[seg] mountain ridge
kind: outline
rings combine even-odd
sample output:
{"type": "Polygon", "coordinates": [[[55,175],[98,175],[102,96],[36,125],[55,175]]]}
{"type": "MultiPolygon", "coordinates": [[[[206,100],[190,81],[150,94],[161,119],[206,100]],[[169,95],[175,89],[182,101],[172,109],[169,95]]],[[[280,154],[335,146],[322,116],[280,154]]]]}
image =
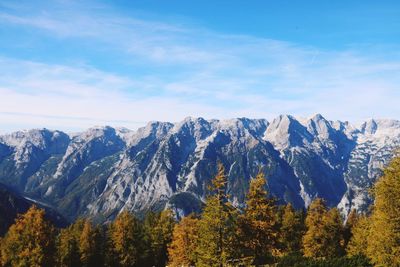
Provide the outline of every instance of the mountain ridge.
{"type": "Polygon", "coordinates": [[[215,174],[217,160],[225,166],[229,180],[228,190],[235,205],[242,206],[249,181],[262,166],[266,175],[270,192],[282,202],[290,202],[298,208],[307,206],[314,197],[324,197],[330,206],[338,206],[345,215],[352,208],[366,209],[371,200],[366,191],[381,173],[381,168],[386,165],[400,144],[400,120],[371,119],[356,127],[348,122],[326,120],[322,115],[317,114],[307,119],[298,119],[289,115],[282,115],[272,120],[240,118],[224,120],[211,120],[189,117],[178,123],[160,122],[151,122],[135,131],[107,126],[92,127],[86,131],[69,135],[60,131],[37,129],[17,132],[0,136],[0,181],[10,187],[37,200],[49,203],[70,219],[82,216],[89,216],[99,221],[110,220],[124,208],[139,213],[149,209],[161,209],[166,206],[174,208],[180,215],[197,210],[207,193],[207,184],[215,174]],[[190,198],[193,208],[183,203],[190,198]]]}

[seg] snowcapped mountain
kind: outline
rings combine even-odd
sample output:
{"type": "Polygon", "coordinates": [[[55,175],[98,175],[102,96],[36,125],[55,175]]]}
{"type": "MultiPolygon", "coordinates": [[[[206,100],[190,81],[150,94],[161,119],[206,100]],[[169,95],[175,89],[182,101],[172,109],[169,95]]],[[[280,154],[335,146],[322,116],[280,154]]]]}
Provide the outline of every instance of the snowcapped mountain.
{"type": "Polygon", "coordinates": [[[198,210],[207,192],[207,186],[216,172],[216,165],[218,161],[225,166],[229,180],[228,190],[234,205],[242,205],[249,181],[261,169],[265,172],[269,191],[282,202],[290,202],[297,207],[307,206],[315,197],[324,197],[330,206],[338,206],[345,214],[352,208],[365,209],[370,203],[368,189],[380,175],[382,167],[390,160],[395,149],[400,148],[400,120],[370,120],[357,127],[347,122],[329,121],[319,114],[307,119],[299,119],[286,115],[281,115],[270,122],[260,119],[207,120],[200,118],[187,118],[180,123],[152,122],[134,132],[123,128],[95,127],[84,132],[70,136],[59,131],[39,130],[21,131],[0,137],[0,182],[31,198],[51,204],[67,217],[73,219],[80,216],[90,216],[101,222],[113,218],[122,208],[140,213],[150,208],[159,209],[169,206],[182,213],[198,210]]]}

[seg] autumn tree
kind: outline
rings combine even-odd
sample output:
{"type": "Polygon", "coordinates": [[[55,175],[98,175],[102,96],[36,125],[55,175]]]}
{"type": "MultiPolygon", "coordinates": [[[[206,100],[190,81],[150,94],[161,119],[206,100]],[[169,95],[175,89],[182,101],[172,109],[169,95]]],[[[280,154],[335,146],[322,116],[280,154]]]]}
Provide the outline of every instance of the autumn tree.
{"type": "Polygon", "coordinates": [[[77,220],[76,222],[67,228],[61,230],[58,236],[57,241],[57,265],[61,267],[67,267],[80,266],[81,262],[80,263],[79,243],[79,239],[83,228],[84,222],[83,220],[77,220]]]}
{"type": "Polygon", "coordinates": [[[226,192],[227,186],[227,179],[224,168],[221,163],[218,166],[218,173],[212,181],[212,185],[210,189],[211,195],[207,197],[204,209],[198,224],[199,228],[198,247],[197,245],[198,260],[196,266],[222,266],[227,265],[228,261],[232,259],[234,247],[233,241],[235,237],[235,217],[234,210],[228,201],[228,196],[226,192]]]}
{"type": "Polygon", "coordinates": [[[339,257],[344,255],[344,249],[343,242],[344,244],[343,235],[343,220],[341,214],[337,208],[331,208],[326,214],[324,218],[324,222],[325,221],[323,230],[326,236],[326,245],[324,249],[324,253],[326,258],[334,258],[339,257]]]}
{"type": "Polygon", "coordinates": [[[367,256],[368,238],[370,231],[370,218],[365,215],[363,215],[358,217],[356,221],[354,223],[351,232],[351,237],[346,248],[346,251],[349,256],[356,256],[360,255],[367,256]]]}
{"type": "Polygon", "coordinates": [[[101,254],[102,246],[102,238],[99,229],[95,227],[91,224],[89,220],[85,220],[81,234],[79,238],[79,244],[80,260],[83,267],[94,267],[102,265],[102,252],[101,254]]]}
{"type": "Polygon", "coordinates": [[[378,266],[400,266],[400,157],[395,157],[384,171],[384,175],[378,180],[374,187],[373,192],[375,199],[371,217],[370,232],[369,232],[367,252],[373,263],[378,266]]]}
{"type": "Polygon", "coordinates": [[[280,233],[280,243],[282,250],[284,254],[288,254],[295,253],[301,251],[302,243],[302,237],[305,231],[304,221],[302,211],[296,212],[291,204],[287,204],[284,208],[282,215],[280,233]]]}
{"type": "Polygon", "coordinates": [[[352,209],[349,214],[348,213],[347,219],[343,228],[343,247],[347,250],[348,243],[349,243],[352,237],[353,233],[353,229],[357,222],[359,218],[360,217],[355,209],[352,209]]]}
{"type": "Polygon", "coordinates": [[[277,248],[278,232],[278,227],[277,210],[273,200],[268,197],[268,194],[265,188],[266,182],[264,174],[260,172],[255,179],[251,180],[250,183],[249,190],[246,196],[246,204],[243,215],[239,219],[240,223],[239,233],[245,249],[245,250],[250,251],[251,256],[254,258],[254,264],[258,265],[266,263],[268,258],[273,254],[273,250],[277,248]]]}
{"type": "Polygon", "coordinates": [[[175,223],[174,217],[172,212],[169,208],[159,213],[154,214],[154,217],[151,223],[145,225],[147,235],[150,246],[150,253],[152,260],[152,265],[158,267],[162,267],[166,265],[168,258],[168,246],[172,240],[172,235],[175,223]]]}
{"type": "Polygon", "coordinates": [[[44,210],[40,209],[33,205],[25,214],[19,215],[14,224],[9,229],[2,243],[1,250],[2,248],[2,264],[6,266],[30,266],[35,267],[50,266],[54,266],[54,258],[55,250],[54,239],[55,231],[51,224],[45,219],[45,214],[44,210]]]}
{"type": "Polygon", "coordinates": [[[127,211],[124,211],[119,214],[115,220],[110,226],[108,235],[110,239],[110,247],[114,262],[110,263],[114,266],[128,267],[129,266],[140,266],[139,263],[144,251],[143,246],[143,236],[141,224],[136,218],[127,211]]]}
{"type": "Polygon", "coordinates": [[[172,241],[168,248],[169,262],[168,266],[173,266],[178,267],[182,266],[186,267],[195,265],[197,258],[196,254],[196,250],[198,235],[198,219],[194,215],[190,215],[183,218],[179,223],[175,225],[172,237],[172,241]]]}
{"type": "Polygon", "coordinates": [[[319,258],[329,258],[339,256],[342,252],[342,220],[339,212],[336,208],[332,209],[328,212],[324,199],[318,198],[311,203],[308,209],[306,220],[306,226],[307,230],[303,238],[303,252],[306,257],[319,258]]]}

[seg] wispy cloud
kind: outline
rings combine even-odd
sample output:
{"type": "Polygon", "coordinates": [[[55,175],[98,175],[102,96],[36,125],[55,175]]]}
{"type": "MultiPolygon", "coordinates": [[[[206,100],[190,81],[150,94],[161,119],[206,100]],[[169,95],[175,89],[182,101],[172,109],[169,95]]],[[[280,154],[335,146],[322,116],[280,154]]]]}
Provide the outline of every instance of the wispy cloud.
{"type": "Polygon", "coordinates": [[[84,51],[76,51],[73,57],[79,62],[53,63],[58,55],[54,55],[52,61],[37,55],[34,60],[21,59],[12,54],[0,54],[0,121],[30,125],[34,119],[38,126],[73,128],[101,124],[121,125],[136,128],[140,122],[151,120],[177,121],[187,116],[201,116],[209,118],[250,117],[262,117],[271,118],[283,112],[303,116],[318,112],[325,114],[328,118],[358,120],[373,116],[382,117],[394,117],[400,115],[400,108],[396,102],[400,95],[400,65],[399,56],[390,52],[373,55],[368,54],[368,49],[357,50],[353,48],[343,51],[327,51],[319,48],[275,40],[245,36],[229,35],[198,27],[181,25],[122,15],[108,6],[85,2],[59,1],[36,7],[27,3],[23,5],[10,5],[0,10],[0,26],[21,29],[35,29],[39,37],[58,44],[61,39],[67,46],[81,44],[90,49],[95,59],[88,58],[84,51]],[[31,11],[26,13],[27,4],[31,11]]]}

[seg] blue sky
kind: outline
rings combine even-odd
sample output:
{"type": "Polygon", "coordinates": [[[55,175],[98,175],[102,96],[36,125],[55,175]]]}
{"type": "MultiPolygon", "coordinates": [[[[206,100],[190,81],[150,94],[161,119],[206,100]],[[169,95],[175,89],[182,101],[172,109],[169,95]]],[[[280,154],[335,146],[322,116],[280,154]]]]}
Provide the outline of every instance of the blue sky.
{"type": "Polygon", "coordinates": [[[204,1],[157,1],[153,0],[131,1],[6,1],[0,1],[0,132],[39,127],[76,131],[95,125],[123,126],[134,129],[151,120],[178,121],[188,116],[222,119],[236,117],[264,118],[271,119],[280,114],[290,114],[304,118],[320,112],[329,119],[360,121],[371,117],[400,119],[400,3],[396,1],[204,1]]]}

